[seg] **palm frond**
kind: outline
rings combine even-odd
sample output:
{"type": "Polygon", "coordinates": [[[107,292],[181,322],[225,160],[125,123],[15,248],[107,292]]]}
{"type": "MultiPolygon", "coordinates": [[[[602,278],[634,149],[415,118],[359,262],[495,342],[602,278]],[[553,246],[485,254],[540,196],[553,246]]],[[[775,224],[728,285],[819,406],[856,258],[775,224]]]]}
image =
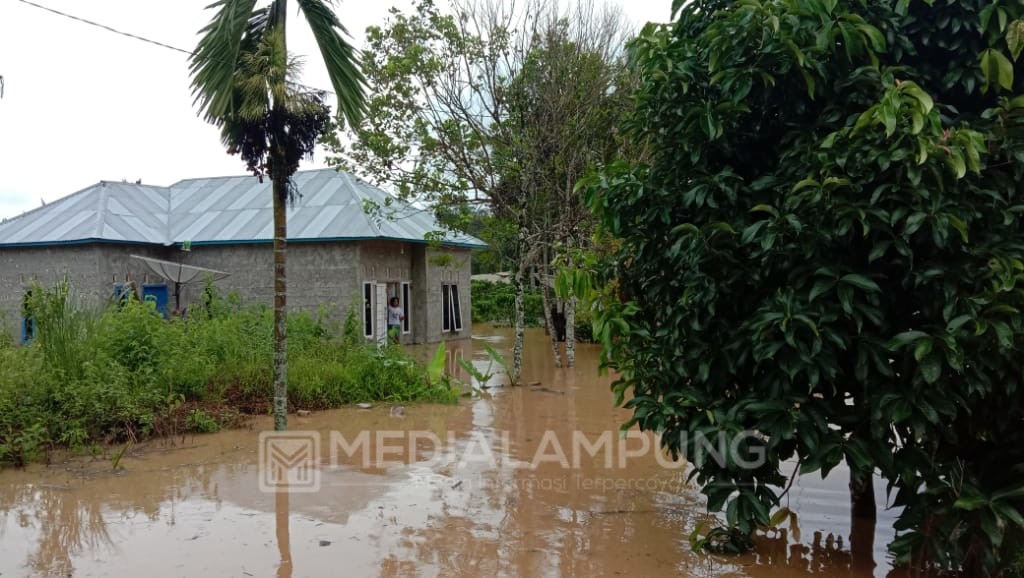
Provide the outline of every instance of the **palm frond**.
{"type": "Polygon", "coordinates": [[[190,61],[193,94],[207,122],[218,124],[233,108],[234,77],[243,37],[250,28],[256,0],[218,0],[206,7],[219,10],[210,22],[200,30],[201,38],[190,61]]]}
{"type": "Polygon", "coordinates": [[[325,63],[337,100],[337,112],[344,116],[347,122],[354,127],[358,125],[365,109],[365,80],[359,64],[359,56],[356,50],[345,38],[347,33],[334,11],[332,0],[296,0],[313,33],[325,63]]]}

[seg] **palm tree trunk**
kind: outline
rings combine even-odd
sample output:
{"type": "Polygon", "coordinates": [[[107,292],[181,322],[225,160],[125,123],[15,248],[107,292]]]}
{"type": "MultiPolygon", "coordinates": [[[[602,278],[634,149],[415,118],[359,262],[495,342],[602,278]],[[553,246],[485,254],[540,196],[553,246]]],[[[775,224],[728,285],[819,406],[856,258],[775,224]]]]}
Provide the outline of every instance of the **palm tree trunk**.
{"type": "MultiPolygon", "coordinates": [[[[287,306],[286,273],[288,180],[290,175],[287,165],[286,144],[288,136],[282,123],[286,112],[284,103],[274,99],[272,111],[272,123],[269,161],[271,166],[272,192],[273,196],[274,240],[273,246],[274,256],[274,392],[273,407],[275,431],[287,430],[288,399],[287,394],[287,306]]],[[[274,6],[274,25],[285,31],[287,12],[287,0],[276,0],[274,6]]],[[[282,33],[280,39],[282,44],[279,54],[287,58],[286,34],[282,33]]],[[[278,64],[283,74],[287,67],[283,62],[278,64]]],[[[285,77],[274,81],[285,83],[285,77]]]]}
{"type": "Polygon", "coordinates": [[[282,171],[281,175],[276,174],[272,176],[273,186],[274,241],[273,245],[274,261],[274,360],[273,377],[274,381],[273,408],[275,430],[282,431],[287,429],[287,357],[286,262],[287,227],[286,214],[287,190],[287,178],[282,171]]]}

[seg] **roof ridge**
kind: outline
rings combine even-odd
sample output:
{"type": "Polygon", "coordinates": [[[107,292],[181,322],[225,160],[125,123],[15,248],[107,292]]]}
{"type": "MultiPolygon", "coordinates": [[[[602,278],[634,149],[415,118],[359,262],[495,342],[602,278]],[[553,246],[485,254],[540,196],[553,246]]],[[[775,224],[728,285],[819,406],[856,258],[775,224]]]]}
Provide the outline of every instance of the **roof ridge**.
{"type": "Polygon", "coordinates": [[[107,188],[107,182],[101,181],[99,186],[100,188],[99,199],[97,204],[95,224],[95,237],[99,238],[103,238],[104,226],[106,219],[107,203],[109,198],[109,194],[107,188]]]}
{"type": "MultiPolygon", "coordinates": [[[[230,179],[233,178],[244,178],[248,177],[255,178],[259,178],[251,174],[237,174],[233,175],[225,175],[202,177],[196,177],[181,179],[165,188],[171,189],[180,185],[186,182],[204,180],[230,179]]],[[[324,167],[322,168],[314,168],[297,171],[293,176],[303,173],[323,172],[328,171],[343,174],[349,174],[348,172],[332,167],[324,167]]]]}
{"type": "Polygon", "coordinates": [[[372,219],[365,209],[365,202],[368,198],[364,191],[360,190],[362,182],[346,171],[337,171],[338,175],[347,180],[347,184],[355,194],[356,198],[360,201],[358,209],[360,214],[370,228],[370,230],[376,231],[378,237],[383,237],[383,228],[376,222],[372,219]]]}

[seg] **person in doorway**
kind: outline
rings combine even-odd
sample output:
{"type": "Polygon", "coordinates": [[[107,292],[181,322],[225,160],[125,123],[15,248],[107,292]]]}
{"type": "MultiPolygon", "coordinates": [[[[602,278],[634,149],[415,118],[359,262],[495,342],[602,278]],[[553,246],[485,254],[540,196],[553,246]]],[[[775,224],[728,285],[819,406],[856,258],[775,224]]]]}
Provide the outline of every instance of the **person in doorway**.
{"type": "Polygon", "coordinates": [[[387,316],[388,334],[395,343],[399,343],[402,322],[404,321],[404,311],[400,306],[398,297],[392,297],[389,301],[387,316]]]}

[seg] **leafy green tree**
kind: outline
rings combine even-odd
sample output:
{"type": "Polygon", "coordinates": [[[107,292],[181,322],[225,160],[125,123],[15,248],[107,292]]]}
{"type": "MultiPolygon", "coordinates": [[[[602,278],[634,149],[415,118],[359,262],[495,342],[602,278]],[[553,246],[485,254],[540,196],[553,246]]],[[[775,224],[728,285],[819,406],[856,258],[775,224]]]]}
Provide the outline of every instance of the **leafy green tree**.
{"type": "MultiPolygon", "coordinates": [[[[537,57],[548,47],[557,47],[560,54],[589,62],[582,54],[611,55],[622,46],[618,39],[625,29],[620,12],[592,8],[585,2],[574,12],[560,12],[555,4],[532,0],[516,5],[498,0],[454,0],[448,14],[429,0],[419,0],[408,13],[395,10],[385,27],[370,27],[363,66],[372,88],[365,124],[359,126],[350,145],[334,142],[335,162],[377,183],[394,188],[402,196],[440,209],[453,228],[462,228],[483,212],[498,219],[500,240],[512,244],[508,256],[513,262],[513,284],[516,289],[513,377],[518,377],[522,364],[525,285],[529,283],[529,274],[551,245],[550,216],[558,214],[549,185],[555,172],[538,169],[538,118],[549,123],[550,115],[533,115],[539,89],[581,87],[580,93],[606,95],[607,82],[594,92],[588,80],[607,81],[608,75],[594,75],[589,68],[569,66],[569,59],[557,70],[537,57]],[[557,76],[542,79],[538,72],[557,72],[557,76]],[[514,227],[514,239],[507,239],[507,226],[514,227]]],[[[591,150],[579,150],[575,156],[595,160],[591,150]]],[[[553,162],[567,157],[552,154],[542,157],[553,162]]],[[[574,134],[558,125],[560,131],[546,136],[574,134]]],[[[569,146],[587,146],[581,138],[569,146]]],[[[607,123],[604,133],[610,135],[613,123],[607,123]]],[[[566,181],[558,181],[558,191],[564,190],[566,181]]]]}
{"type": "MultiPolygon", "coordinates": [[[[622,46],[631,30],[623,26],[618,12],[598,13],[589,5],[579,20],[595,21],[594,25],[574,28],[566,18],[553,22],[537,37],[521,68],[512,78],[507,91],[511,120],[517,131],[515,144],[521,151],[517,177],[531,182],[538,200],[529,218],[541,235],[540,244],[545,248],[538,265],[542,280],[545,319],[551,339],[556,366],[562,365],[557,332],[551,313],[552,297],[548,282],[571,261],[573,254],[590,250],[595,218],[584,205],[575,184],[592,168],[620,156],[633,157],[615,128],[630,108],[633,77],[625,68],[622,46]]],[[[572,368],[575,363],[575,334],[577,297],[569,284],[554,284],[565,315],[565,364],[572,368]]]]}
{"type": "MultiPolygon", "coordinates": [[[[256,0],[218,0],[209,6],[218,10],[210,23],[200,31],[201,37],[191,60],[192,86],[196,99],[207,121],[221,128],[222,141],[232,155],[240,153],[248,168],[258,178],[270,177],[272,184],[274,225],[274,429],[283,430],[287,427],[286,245],[287,236],[286,205],[297,193],[291,178],[298,169],[300,160],[312,152],[318,137],[331,125],[330,109],[324,102],[325,93],[296,84],[292,78],[297,71],[297,62],[289,57],[286,40],[287,0],[276,0],[258,9],[256,0]]],[[[356,52],[344,37],[345,31],[334,11],[332,0],[296,0],[317,42],[337,99],[338,111],[350,124],[358,123],[364,108],[363,79],[356,52]]]]}
{"type": "Polygon", "coordinates": [[[711,512],[725,511],[726,526],[701,537],[701,544],[725,550],[743,549],[759,527],[769,526],[788,482],[779,471],[785,459],[799,464],[799,473],[826,473],[845,460],[850,469],[855,514],[872,514],[871,474],[878,470],[895,491],[892,504],[901,509],[893,549],[899,562],[962,570],[971,576],[1000,575],[1024,543],[1024,357],[1024,198],[1019,184],[1024,178],[1024,79],[1018,59],[1024,44],[1024,4],[975,0],[698,0],[678,1],[673,24],[648,28],[628,47],[640,78],[636,110],[624,128],[650,150],[649,165],[613,164],[587,184],[588,202],[620,245],[600,268],[605,280],[617,280],[622,302],[609,303],[595,325],[610,364],[622,373],[614,387],[641,428],[662,432],[665,448],[690,460],[711,512]],[[701,442],[723,434],[732,439],[752,431],[717,460],[701,442]]]}

